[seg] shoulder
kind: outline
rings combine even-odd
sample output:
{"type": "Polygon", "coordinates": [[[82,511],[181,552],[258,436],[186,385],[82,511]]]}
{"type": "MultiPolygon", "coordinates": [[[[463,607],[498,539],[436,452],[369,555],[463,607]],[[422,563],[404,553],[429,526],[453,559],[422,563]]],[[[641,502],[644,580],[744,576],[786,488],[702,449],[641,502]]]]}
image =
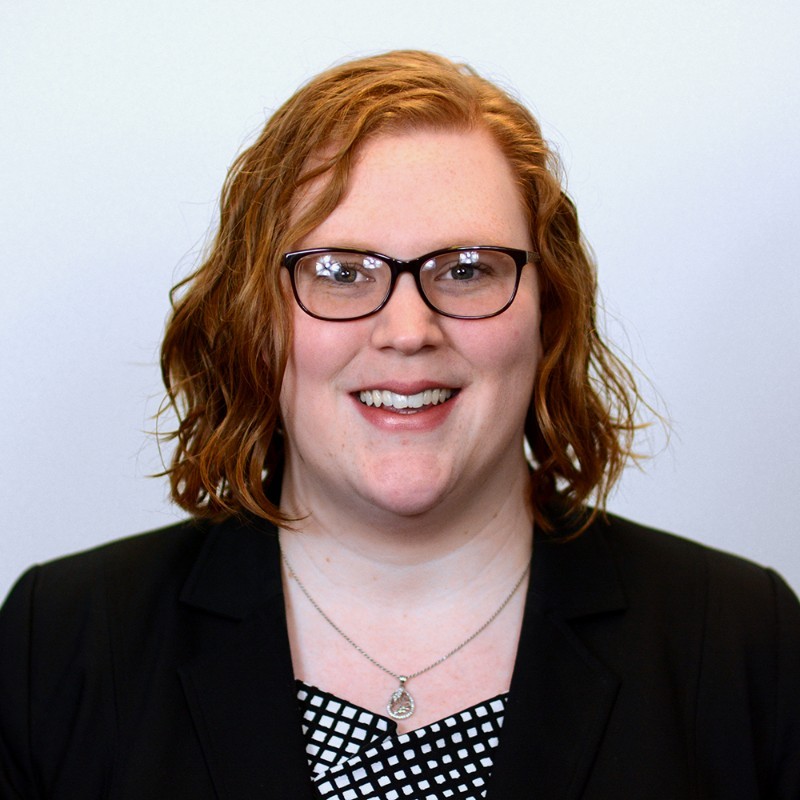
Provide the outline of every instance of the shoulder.
{"type": "Polygon", "coordinates": [[[653,560],[663,562],[665,567],[672,568],[684,567],[688,563],[700,561],[729,566],[744,573],[763,570],[762,567],[739,556],[710,547],[688,537],[638,523],[610,513],[603,516],[599,515],[590,527],[588,532],[605,538],[620,555],[628,556],[646,561],[653,560]]]}
{"type": "Polygon", "coordinates": [[[533,562],[539,557],[537,601],[580,645],[585,656],[615,676],[620,686],[614,712],[628,752],[633,753],[641,742],[628,734],[652,729],[665,732],[672,729],[694,759],[700,783],[716,787],[702,796],[761,796],[754,787],[762,780],[772,786],[763,796],[794,797],[800,776],[800,603],[776,571],[681,537],[610,515],[599,518],[578,538],[537,541],[533,562]]]}
{"type": "Polygon", "coordinates": [[[231,520],[217,524],[191,520],[35,566],[19,580],[0,611],[0,797],[9,793],[7,781],[18,787],[29,787],[30,776],[41,772],[43,785],[57,785],[61,780],[83,786],[82,796],[100,796],[124,730],[141,723],[142,708],[152,703],[155,721],[149,735],[159,737],[162,714],[178,713],[184,702],[177,676],[180,665],[191,662],[206,644],[220,617],[229,617],[262,601],[255,587],[263,584],[262,575],[277,561],[263,528],[231,520]],[[96,756],[96,771],[70,757],[84,746],[96,756]],[[59,765],[69,764],[63,776],[59,765]]]}
{"type": "Polygon", "coordinates": [[[769,796],[794,797],[800,778],[800,602],[778,573],[740,557],[611,516],[597,531],[613,552],[629,607],[623,616],[630,617],[636,635],[627,641],[632,654],[638,641],[659,640],[658,646],[649,645],[647,653],[656,654],[670,675],[669,686],[683,686],[700,764],[706,764],[704,779],[718,786],[730,785],[732,795],[735,776],[746,774],[742,765],[733,768],[727,756],[751,754],[761,766],[761,781],[772,781],[769,796]]]}
{"type": "Polygon", "coordinates": [[[742,686],[749,679],[758,679],[766,690],[780,692],[779,677],[792,683],[795,701],[800,700],[800,603],[790,587],[776,571],[740,557],[670,534],[644,527],[613,516],[601,527],[602,534],[614,552],[631,604],[660,605],[659,617],[673,629],[691,627],[703,641],[704,671],[715,664],[721,675],[732,675],[739,669],[742,686]]]}
{"type": "Polygon", "coordinates": [[[769,604],[778,596],[793,600],[792,592],[776,572],[738,556],[712,548],[684,537],[639,524],[612,514],[597,516],[585,532],[576,536],[568,526],[551,536],[537,535],[534,562],[538,561],[542,592],[556,599],[546,604],[577,605],[576,597],[588,599],[603,593],[609,594],[614,586],[620,604],[656,603],[669,601],[676,606],[681,606],[681,598],[691,598],[702,605],[723,598],[729,607],[757,602],[769,604]]]}
{"type": "Polygon", "coordinates": [[[534,590],[542,607],[567,620],[589,619],[615,626],[626,646],[661,653],[665,659],[674,659],[669,653],[684,652],[686,662],[707,670],[713,665],[729,674],[735,663],[748,673],[758,672],[766,684],[777,669],[796,670],[800,681],[800,602],[776,571],[679,536],[638,524],[610,514],[599,518],[578,538],[538,539],[534,554],[534,590]]]}
{"type": "MultiPolygon", "coordinates": [[[[587,530],[585,542],[576,541],[576,553],[583,547],[598,566],[597,553],[606,553],[616,575],[605,578],[617,585],[620,599],[620,627],[625,630],[623,652],[653,655],[687,686],[693,684],[698,718],[730,720],[734,709],[759,708],[762,715],[773,713],[774,727],[761,738],[769,742],[784,738],[800,748],[800,602],[779,574],[771,569],[687,539],[611,515],[597,521],[587,530]]],[[[744,718],[735,723],[741,731],[746,727],[744,718]]]]}
{"type": "MultiPolygon", "coordinates": [[[[37,771],[36,763],[56,765],[65,763],[67,746],[63,731],[69,730],[75,742],[84,734],[95,737],[98,765],[111,744],[115,730],[113,687],[119,673],[115,668],[121,649],[111,645],[120,641],[119,631],[135,629],[138,640],[134,646],[142,652],[140,630],[157,628],[156,596],[165,593],[175,597],[206,535],[204,527],[184,522],[169,528],[119,541],[32,568],[17,582],[0,610],[0,795],[35,796],[32,777],[37,771]],[[123,622],[111,620],[122,607],[129,609],[123,622]]],[[[100,795],[104,776],[84,766],[89,789],[100,795]]],[[[173,610],[159,615],[168,618],[173,610]]]]}
{"type": "Polygon", "coordinates": [[[153,570],[157,572],[153,579],[163,578],[183,563],[195,557],[214,525],[206,520],[188,519],[172,525],[112,541],[91,549],[58,558],[38,566],[42,574],[69,581],[70,574],[77,580],[98,569],[111,570],[120,575],[124,572],[133,573],[139,578],[153,570]]]}
{"type": "Polygon", "coordinates": [[[613,554],[621,579],[630,595],[658,595],[676,597],[689,594],[708,607],[710,613],[734,613],[740,622],[754,621],[758,615],[763,625],[763,612],[785,606],[797,606],[797,600],[782,578],[773,570],[736,555],[713,548],[675,534],[652,528],[609,514],[606,519],[598,519],[587,534],[603,539],[613,554]]]}
{"type": "Polygon", "coordinates": [[[82,618],[100,608],[111,616],[127,611],[141,617],[148,613],[152,616],[158,609],[176,608],[184,595],[191,592],[198,581],[204,581],[204,588],[213,594],[213,582],[224,583],[230,591],[242,590],[242,582],[252,586],[251,572],[258,569],[260,578],[266,562],[274,561],[272,548],[266,544],[265,525],[259,522],[232,518],[218,523],[205,520],[191,519],[159,529],[121,539],[33,567],[21,577],[10,593],[0,614],[0,635],[3,631],[2,625],[23,617],[35,620],[40,627],[52,614],[58,620],[73,620],[76,626],[82,626],[82,618]]]}
{"type": "Polygon", "coordinates": [[[206,523],[189,520],[165,528],[129,537],[32,567],[21,577],[8,596],[0,616],[0,635],[7,632],[7,626],[15,622],[62,626],[71,619],[77,626],[101,602],[114,595],[140,597],[157,587],[160,592],[178,591],[208,536],[210,526],[206,523]]]}
{"type": "Polygon", "coordinates": [[[30,669],[26,659],[35,660],[44,669],[57,668],[57,662],[70,660],[78,650],[95,652],[109,635],[113,618],[127,616],[137,621],[147,618],[152,626],[156,617],[164,615],[163,610],[175,606],[178,595],[207,539],[212,526],[202,522],[186,521],[162,529],[130,537],[33,567],[24,574],[12,589],[0,612],[0,652],[5,653],[0,665],[5,670],[11,668],[30,669]],[[49,658],[39,657],[48,652],[49,658]]]}

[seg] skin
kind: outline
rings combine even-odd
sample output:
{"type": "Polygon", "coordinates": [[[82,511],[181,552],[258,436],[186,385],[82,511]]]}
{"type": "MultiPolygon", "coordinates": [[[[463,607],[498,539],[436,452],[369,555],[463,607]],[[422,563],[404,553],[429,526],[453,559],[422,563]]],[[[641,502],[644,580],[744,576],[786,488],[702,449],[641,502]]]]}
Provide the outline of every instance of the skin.
{"type": "MultiPolygon", "coordinates": [[[[289,435],[288,480],[285,499],[303,511],[340,506],[344,497],[349,514],[384,525],[397,523],[392,517],[416,517],[437,511],[446,518],[514,479],[525,469],[521,446],[524,423],[540,349],[538,298],[534,268],[526,266],[516,300],[504,314],[485,320],[455,320],[438,315],[424,305],[409,275],[401,276],[390,302],[380,313],[362,320],[335,323],[313,319],[295,307],[294,342],[282,394],[282,412],[289,435]],[[364,406],[355,395],[359,390],[378,388],[410,393],[426,387],[446,387],[459,390],[456,396],[441,406],[403,415],[364,406]]],[[[526,218],[505,158],[486,133],[424,132],[381,137],[365,146],[353,172],[349,193],[331,215],[296,247],[347,246],[375,250],[406,259],[448,245],[493,244],[532,249],[526,218]]]]}
{"type": "MultiPolygon", "coordinates": [[[[522,450],[523,428],[540,352],[538,295],[535,268],[524,267],[518,293],[511,307],[494,319],[456,320],[436,314],[424,304],[410,275],[402,275],[388,304],[374,316],[349,322],[316,321],[295,305],[292,349],[280,399],[288,447],[281,506],[306,517],[282,537],[282,547],[314,598],[369,652],[396,671],[416,671],[462,641],[500,605],[530,559],[532,520],[526,500],[528,473],[522,450]],[[454,390],[452,398],[405,415],[360,403],[359,391],[383,388],[408,395],[435,386],[454,390]],[[404,663],[397,663],[397,640],[405,642],[404,663]]],[[[487,132],[422,130],[380,136],[362,146],[346,195],[333,213],[295,247],[356,247],[408,260],[441,247],[481,244],[533,249],[526,216],[509,164],[487,132]]],[[[508,689],[525,594],[521,590],[506,610],[480,638],[444,664],[412,681],[419,711],[400,728],[408,730],[508,689]]],[[[381,713],[393,681],[360,656],[333,631],[286,576],[288,621],[297,676],[381,713]]]]}

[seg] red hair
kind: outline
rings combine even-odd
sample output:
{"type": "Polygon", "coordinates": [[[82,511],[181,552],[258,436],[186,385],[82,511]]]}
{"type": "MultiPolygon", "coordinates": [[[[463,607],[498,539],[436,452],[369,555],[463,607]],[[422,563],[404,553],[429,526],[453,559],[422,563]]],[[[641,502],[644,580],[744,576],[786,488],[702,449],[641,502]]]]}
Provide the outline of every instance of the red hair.
{"type": "Polygon", "coordinates": [[[176,447],[168,470],[173,500],[194,515],[219,517],[248,512],[280,524],[288,522],[268,492],[283,463],[279,395],[290,344],[292,307],[280,286],[280,256],[331,213],[344,193],[355,154],[366,139],[388,132],[426,128],[468,130],[482,127],[492,135],[510,163],[530,222],[532,239],[542,259],[537,265],[541,298],[542,353],[526,423],[526,435],[533,454],[531,497],[535,523],[548,530],[562,514],[587,516],[587,501],[601,508],[631,453],[639,395],[631,374],[601,339],[596,326],[596,272],[580,232],[575,207],[562,190],[560,166],[531,113],[518,101],[468,67],[422,51],[396,51],[347,63],[316,76],[271,117],[258,139],[235,160],[223,187],[219,229],[203,264],[172,291],[173,309],[162,347],[161,362],[168,402],[177,414],[176,447]],[[295,220],[291,216],[301,189],[322,174],[325,186],[295,220]]]}

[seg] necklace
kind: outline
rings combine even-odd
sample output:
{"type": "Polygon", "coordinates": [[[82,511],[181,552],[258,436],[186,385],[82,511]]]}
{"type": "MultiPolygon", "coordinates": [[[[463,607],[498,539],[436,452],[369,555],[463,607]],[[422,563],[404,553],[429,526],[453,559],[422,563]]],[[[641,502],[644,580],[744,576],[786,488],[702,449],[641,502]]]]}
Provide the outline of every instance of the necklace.
{"type": "Polygon", "coordinates": [[[399,685],[390,696],[386,709],[390,717],[397,720],[403,720],[412,716],[416,707],[415,700],[406,687],[407,682],[437,667],[471,642],[495,620],[512,599],[530,571],[530,561],[512,589],[501,604],[485,622],[467,638],[448,652],[427,666],[408,675],[404,675],[393,672],[370,655],[351,638],[327,615],[310,594],[291,565],[286,556],[281,549],[281,556],[291,578],[293,578],[304,595],[319,614],[347,643],[372,664],[398,681],[399,685]]]}

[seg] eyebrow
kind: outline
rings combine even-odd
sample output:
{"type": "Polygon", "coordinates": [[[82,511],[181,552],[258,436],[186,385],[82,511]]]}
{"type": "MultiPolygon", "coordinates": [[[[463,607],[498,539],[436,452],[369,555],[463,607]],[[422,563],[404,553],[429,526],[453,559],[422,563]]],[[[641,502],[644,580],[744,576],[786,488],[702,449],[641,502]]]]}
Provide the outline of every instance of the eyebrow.
{"type": "MultiPolygon", "coordinates": [[[[483,246],[494,247],[509,247],[505,243],[498,241],[493,237],[482,238],[476,237],[465,240],[447,243],[430,247],[414,256],[407,259],[396,259],[400,260],[411,260],[435,251],[447,249],[477,247],[483,246]]],[[[383,249],[369,246],[362,243],[349,243],[348,240],[343,240],[347,243],[340,241],[333,244],[327,243],[316,245],[305,245],[301,248],[292,249],[325,249],[329,250],[348,249],[383,254],[389,256],[393,255],[383,249]]],[[[530,249],[526,247],[520,249],[530,249]]]]}

